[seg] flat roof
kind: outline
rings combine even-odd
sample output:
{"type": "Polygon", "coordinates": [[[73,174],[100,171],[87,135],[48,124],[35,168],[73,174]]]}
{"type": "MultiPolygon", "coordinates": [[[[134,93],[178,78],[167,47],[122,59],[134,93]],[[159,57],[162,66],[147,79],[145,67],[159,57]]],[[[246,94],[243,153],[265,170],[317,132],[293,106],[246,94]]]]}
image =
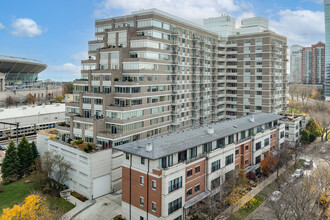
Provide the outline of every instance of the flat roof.
{"type": "Polygon", "coordinates": [[[40,115],[44,115],[54,113],[60,113],[65,112],[65,104],[54,104],[50,105],[38,106],[31,107],[33,106],[26,106],[17,108],[9,109],[1,108],[0,111],[0,121],[8,121],[18,119],[16,118],[35,116],[40,115]]]}
{"type": "Polygon", "coordinates": [[[239,118],[210,124],[194,128],[184,130],[152,138],[148,138],[112,147],[115,149],[127,153],[154,160],[182,151],[189,149],[193,147],[207,143],[233,134],[259,126],[269,122],[283,118],[284,116],[268,113],[259,113],[239,118]],[[148,143],[152,144],[153,149],[149,152],[145,150],[148,143]],[[210,134],[207,132],[210,127],[214,129],[214,133],[210,134]],[[253,116],[254,121],[249,120],[253,116]]]}

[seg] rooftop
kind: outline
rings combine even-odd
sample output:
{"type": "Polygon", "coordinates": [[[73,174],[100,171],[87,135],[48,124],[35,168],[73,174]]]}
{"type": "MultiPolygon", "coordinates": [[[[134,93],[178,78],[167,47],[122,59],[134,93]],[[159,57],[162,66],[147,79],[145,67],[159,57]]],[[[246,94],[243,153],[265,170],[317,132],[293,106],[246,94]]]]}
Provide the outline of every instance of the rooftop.
{"type": "Polygon", "coordinates": [[[0,111],[0,120],[4,120],[7,121],[11,119],[15,120],[17,118],[33,116],[48,114],[53,113],[58,113],[65,112],[65,104],[51,104],[53,105],[33,106],[27,106],[11,109],[7,109],[1,108],[0,111]]]}
{"type": "Polygon", "coordinates": [[[154,160],[182,151],[189,149],[193,147],[219,139],[233,134],[259,126],[269,122],[283,118],[283,116],[269,113],[258,113],[256,114],[239,118],[211,124],[181,131],[148,139],[144,139],[113,147],[114,149],[153,160],[154,160]],[[149,142],[152,146],[152,151],[146,151],[146,147],[149,142]],[[210,127],[214,129],[214,133],[210,134],[209,135],[208,130],[210,127]],[[249,119],[253,116],[254,121],[249,119]]]}

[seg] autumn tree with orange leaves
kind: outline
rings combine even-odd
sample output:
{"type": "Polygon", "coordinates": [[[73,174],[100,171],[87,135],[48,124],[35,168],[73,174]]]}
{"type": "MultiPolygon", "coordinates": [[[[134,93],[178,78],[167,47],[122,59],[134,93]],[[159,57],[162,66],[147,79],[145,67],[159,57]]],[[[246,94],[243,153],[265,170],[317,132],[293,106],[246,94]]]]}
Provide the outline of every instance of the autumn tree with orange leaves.
{"type": "Polygon", "coordinates": [[[264,174],[264,175],[268,175],[269,173],[275,169],[277,162],[278,158],[271,153],[273,152],[271,152],[267,154],[265,153],[263,153],[264,157],[264,161],[263,159],[260,164],[262,170],[264,174]]]}

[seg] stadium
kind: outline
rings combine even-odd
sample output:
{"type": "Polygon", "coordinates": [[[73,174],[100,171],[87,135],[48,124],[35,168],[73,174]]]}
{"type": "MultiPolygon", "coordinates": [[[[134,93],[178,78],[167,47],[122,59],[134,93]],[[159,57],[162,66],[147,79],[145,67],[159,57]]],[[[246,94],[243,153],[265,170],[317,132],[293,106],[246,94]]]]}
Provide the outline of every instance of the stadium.
{"type": "Polygon", "coordinates": [[[48,82],[38,81],[38,75],[47,68],[47,65],[40,61],[32,59],[17,57],[0,55],[0,107],[7,106],[5,107],[14,106],[28,104],[26,101],[28,95],[34,96],[33,104],[48,103],[53,100],[58,96],[62,96],[62,86],[57,84],[56,82],[48,82]]]}
{"type": "Polygon", "coordinates": [[[30,59],[17,57],[7,56],[0,55],[0,73],[6,74],[5,75],[5,84],[6,88],[14,86],[18,86],[20,85],[24,86],[28,86],[33,84],[37,82],[38,76],[38,74],[47,68],[47,65],[41,62],[41,61],[30,59]]]}

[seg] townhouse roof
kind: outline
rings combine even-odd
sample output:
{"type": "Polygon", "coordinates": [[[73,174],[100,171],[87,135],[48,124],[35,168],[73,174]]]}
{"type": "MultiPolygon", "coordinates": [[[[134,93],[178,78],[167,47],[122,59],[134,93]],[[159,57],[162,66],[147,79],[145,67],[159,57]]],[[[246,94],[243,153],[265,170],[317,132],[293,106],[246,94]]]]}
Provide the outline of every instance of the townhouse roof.
{"type": "Polygon", "coordinates": [[[283,118],[284,116],[268,113],[259,113],[221,122],[209,124],[164,135],[151,138],[143,139],[113,147],[115,149],[127,153],[154,160],[179,152],[228,136],[237,133],[283,118]],[[147,151],[146,147],[149,143],[153,146],[151,151],[147,151]],[[209,128],[213,129],[215,133],[208,132],[209,128]]]}

